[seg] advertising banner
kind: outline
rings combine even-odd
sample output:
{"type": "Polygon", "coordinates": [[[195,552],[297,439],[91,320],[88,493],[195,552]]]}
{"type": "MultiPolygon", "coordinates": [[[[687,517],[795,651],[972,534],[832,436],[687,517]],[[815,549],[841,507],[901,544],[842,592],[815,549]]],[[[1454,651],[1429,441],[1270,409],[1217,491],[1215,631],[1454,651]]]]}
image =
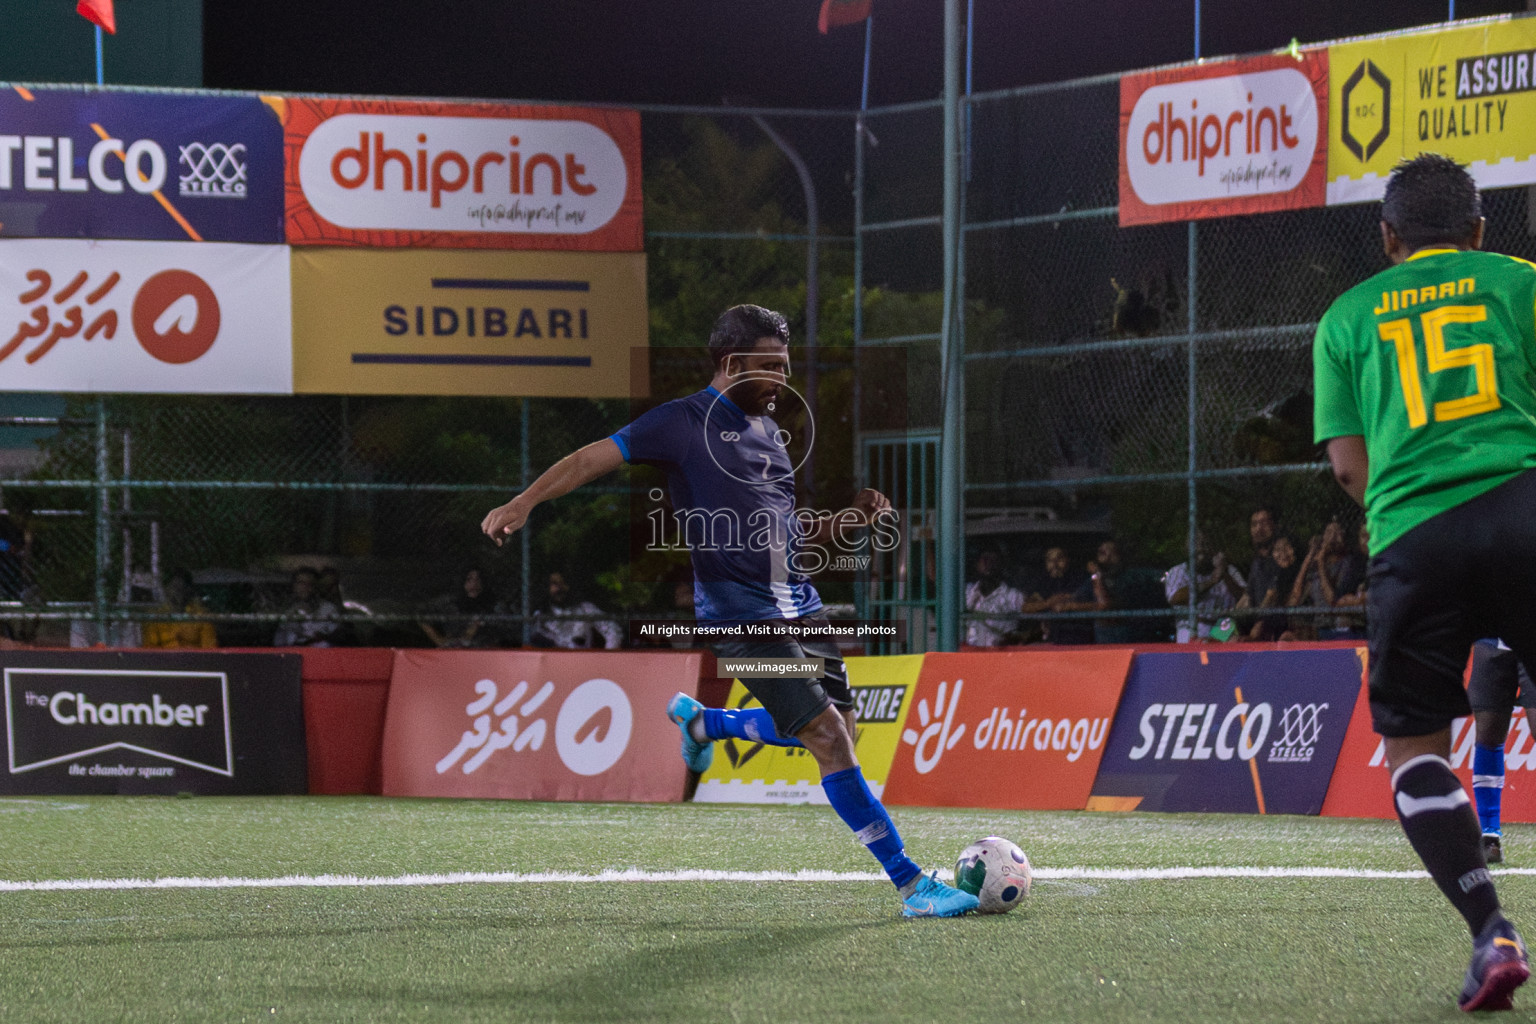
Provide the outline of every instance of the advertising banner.
{"type": "Polygon", "coordinates": [[[1328,48],[1332,79],[1330,88],[1327,203],[1337,204],[1380,200],[1389,171],[1400,161],[1427,152],[1442,153],[1465,165],[1482,188],[1536,183],[1536,57],[1536,18],[1493,20],[1461,28],[1435,29],[1338,44],[1328,48]]]}
{"type": "Polygon", "coordinates": [[[275,111],[255,97],[11,88],[0,92],[0,237],[96,238],[273,243],[283,242],[283,138],[275,111]]]}
{"type": "MultiPolygon", "coordinates": [[[[712,767],[701,776],[694,798],[695,802],[802,804],[826,804],[817,764],[804,749],[780,747],[731,739],[717,743],[712,767]]],[[[888,657],[853,657],[845,660],[858,712],[855,752],[870,788],[878,797],[884,792],[910,704],[909,698],[923,666],[923,654],[888,657]]],[[[727,707],[761,707],[739,681],[733,681],[727,707]]]]}
{"type": "Polygon", "coordinates": [[[527,253],[430,250],[351,250],[295,247],[292,251],[294,387],[298,393],[608,397],[632,397],[647,392],[645,349],[649,339],[644,253],[527,253]]]}
{"type": "Polygon", "coordinates": [[[0,388],[19,391],[263,394],[286,394],[292,391],[288,256],[286,247],[235,244],[19,239],[0,241],[0,388]]]}
{"type": "Polygon", "coordinates": [[[13,650],[0,652],[0,673],[4,679],[8,760],[0,791],[9,794],[299,794],[307,792],[305,738],[300,689],[301,661],[295,655],[13,650]]]}
{"type": "Polygon", "coordinates": [[[1133,654],[1122,649],[991,653],[927,654],[883,798],[888,804],[1013,809],[1083,809],[1086,805],[1133,654]]]}
{"type": "MultiPolygon", "coordinates": [[[[1396,818],[1383,740],[1372,731],[1366,684],[1363,679],[1347,733],[1321,813],[1328,816],[1396,818]]],[[[1511,726],[1505,745],[1505,775],[1501,814],[1503,822],[1536,822],[1536,747],[1523,708],[1512,708],[1511,726]]],[[[1476,733],[1472,717],[1454,719],[1451,732],[1451,765],[1470,795],[1472,783],[1472,754],[1476,733]]]]}
{"type": "Polygon", "coordinates": [[[1297,55],[1266,56],[1124,75],[1120,83],[1120,132],[1119,215],[1122,226],[1306,208],[1323,204],[1327,130],[1329,57],[1325,50],[1304,50],[1297,55]]]}
{"type": "Polygon", "coordinates": [[[283,100],[287,166],[287,240],[294,244],[605,251],[643,251],[639,114],[634,111],[565,107],[288,97],[283,100]]]}
{"type": "Polygon", "coordinates": [[[702,654],[665,652],[561,653],[397,650],[386,714],[382,754],[384,795],[578,801],[675,802],[683,799],[688,772],[678,753],[678,730],[663,713],[667,702],[676,691],[696,692],[702,654]]]}
{"type": "Polygon", "coordinates": [[[1354,649],[1239,653],[1138,653],[1093,788],[1093,808],[1111,810],[1203,811],[1314,814],[1320,812],[1362,676],[1362,656],[1354,649]]]}

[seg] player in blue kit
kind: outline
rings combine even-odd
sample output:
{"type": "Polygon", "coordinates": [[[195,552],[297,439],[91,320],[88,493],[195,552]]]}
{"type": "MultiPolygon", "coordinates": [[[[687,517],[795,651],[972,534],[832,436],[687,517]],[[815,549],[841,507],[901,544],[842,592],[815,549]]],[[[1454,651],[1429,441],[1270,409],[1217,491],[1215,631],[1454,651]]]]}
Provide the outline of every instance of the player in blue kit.
{"type": "MultiPolygon", "coordinates": [[[[663,471],[682,538],[690,550],[695,580],[695,610],[699,626],[815,624],[824,609],[804,569],[813,546],[871,525],[890,508],[885,496],[866,488],[849,509],[829,519],[810,516],[795,507],[794,467],[786,450],[790,438],[770,416],[782,397],[790,371],[788,326],[783,315],[751,304],[729,308],[718,318],[707,344],[715,372],[706,389],[655,408],[611,436],[572,453],[540,476],[527,490],[485,516],[481,530],[498,543],[525,525],[532,509],[619,468],[624,462],[656,465],[663,471]]],[[[667,714],[681,729],[683,755],[691,770],[704,771],[712,759],[712,741],[732,737],[804,747],[817,761],[828,803],[876,858],[902,895],[905,917],[954,916],[976,909],[978,898],[947,885],[909,858],[886,810],[867,785],[854,751],[855,709],[845,667],[834,643],[790,635],[759,639],[730,639],[714,645],[717,655],[729,658],[823,658],[823,677],[742,680],[764,708],[740,711],[708,709],[681,693],[668,704],[667,714]]]]}

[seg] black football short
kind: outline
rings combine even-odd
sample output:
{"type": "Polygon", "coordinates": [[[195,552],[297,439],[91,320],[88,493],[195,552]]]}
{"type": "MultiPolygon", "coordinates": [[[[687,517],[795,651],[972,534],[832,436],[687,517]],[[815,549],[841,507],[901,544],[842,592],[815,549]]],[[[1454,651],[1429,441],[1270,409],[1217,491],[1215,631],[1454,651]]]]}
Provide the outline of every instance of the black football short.
{"type": "Polygon", "coordinates": [[[1413,737],[1437,732],[1472,710],[1462,681],[1473,641],[1494,635],[1503,639],[1522,663],[1536,664],[1536,515],[1536,470],[1525,472],[1475,498],[1423,522],[1371,559],[1368,571],[1368,593],[1371,709],[1375,731],[1387,737],[1413,737]]]}
{"type": "Polygon", "coordinates": [[[1528,709],[1536,708],[1536,687],[1532,686],[1529,675],[1512,650],[1501,648],[1494,640],[1479,640],[1472,647],[1472,667],[1467,689],[1470,707],[1475,712],[1496,712],[1509,713],[1515,705],[1528,709]]]}
{"type": "MultiPolygon", "coordinates": [[[[831,641],[778,638],[764,641],[727,640],[710,645],[716,657],[726,659],[761,658],[824,658],[824,675],[820,678],[753,678],[740,681],[769,713],[779,734],[791,738],[830,707],[836,707],[840,712],[852,709],[854,705],[846,668],[837,645],[831,641]]],[[[821,617],[798,620],[804,623],[826,622],[821,617]]]]}

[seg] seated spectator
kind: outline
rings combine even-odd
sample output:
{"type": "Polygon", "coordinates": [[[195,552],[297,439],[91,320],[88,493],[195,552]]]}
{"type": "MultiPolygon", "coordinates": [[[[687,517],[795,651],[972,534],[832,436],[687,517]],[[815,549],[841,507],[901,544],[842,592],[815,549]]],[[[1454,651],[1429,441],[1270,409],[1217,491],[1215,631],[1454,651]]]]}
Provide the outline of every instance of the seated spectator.
{"type": "MultiPolygon", "coordinates": [[[[1194,564],[1182,563],[1169,569],[1163,579],[1167,603],[1175,609],[1188,609],[1191,579],[1194,581],[1197,625],[1195,636],[1207,640],[1217,619],[1234,608],[1246,589],[1246,581],[1236,567],[1229,564],[1223,552],[1210,553],[1204,533],[1197,531],[1194,564]]],[[[1187,617],[1178,619],[1175,634],[1177,642],[1188,643],[1191,638],[1187,617]]]]}
{"type": "MultiPolygon", "coordinates": [[[[212,621],[153,621],[144,623],[142,630],[142,645],[147,648],[217,648],[216,630],[212,621]]],[[[160,609],[167,613],[192,615],[205,614],[207,610],[196,596],[192,574],[184,568],[177,568],[169,574],[163,587],[164,599],[160,609]]]]}
{"type": "MultiPolygon", "coordinates": [[[[1098,607],[1108,610],[1166,610],[1161,572],[1150,568],[1126,565],[1119,542],[1109,539],[1100,544],[1095,561],[1088,564],[1090,578],[1088,584],[1098,607]]],[[[1094,623],[1094,640],[1100,644],[1126,644],[1167,641],[1169,633],[1167,614],[1148,616],[1126,616],[1096,619],[1094,623]]]]}
{"type": "MultiPolygon", "coordinates": [[[[1295,543],[1288,535],[1280,535],[1273,540],[1272,555],[1276,571],[1267,588],[1254,607],[1261,609],[1275,609],[1286,605],[1300,569],[1295,543]]],[[[1249,629],[1248,638],[1257,641],[1277,641],[1295,638],[1289,629],[1289,618],[1286,613],[1272,611],[1261,614],[1249,629]]]]}
{"type": "Polygon", "coordinates": [[[1267,592],[1272,588],[1278,570],[1273,555],[1273,545],[1276,539],[1276,522],[1272,510],[1261,506],[1250,515],[1249,528],[1253,554],[1247,576],[1245,593],[1238,603],[1239,608],[1259,608],[1267,592]]]}
{"type": "MultiPolygon", "coordinates": [[[[500,646],[498,633],[480,618],[456,619],[449,622],[432,623],[425,620],[419,624],[437,648],[480,648],[500,646]]],[[[480,569],[470,568],[465,572],[459,592],[440,603],[458,616],[482,616],[496,614],[502,611],[498,598],[493,588],[486,583],[480,569]]]]}
{"type": "Polygon", "coordinates": [[[283,614],[287,617],[279,625],[273,639],[273,646],[305,646],[326,647],[333,646],[340,627],[336,619],[340,612],[339,608],[330,601],[322,600],[316,592],[318,577],[316,569],[305,567],[294,571],[291,580],[291,601],[283,614]]]}
{"type": "Polygon", "coordinates": [[[1335,608],[1352,609],[1353,613],[1336,615],[1327,636],[1320,631],[1320,639],[1364,639],[1366,635],[1366,619],[1362,613],[1367,603],[1369,548],[1369,530],[1367,524],[1362,523],[1357,532],[1356,550],[1346,556],[1348,564],[1339,573],[1340,578],[1333,603],[1335,608]]]}
{"type": "Polygon", "coordinates": [[[575,599],[562,573],[550,573],[547,586],[547,604],[535,612],[532,646],[571,649],[618,649],[622,643],[622,633],[617,623],[610,619],[596,618],[604,613],[592,602],[575,599]]]}
{"type": "Polygon", "coordinates": [[[987,546],[979,552],[975,565],[977,579],[965,589],[965,607],[967,612],[997,613],[997,618],[967,620],[966,644],[979,647],[994,647],[1017,641],[1019,623],[1017,615],[1023,610],[1025,599],[1023,594],[1003,581],[1001,552],[997,547],[987,546]]]}
{"type": "MultiPolygon", "coordinates": [[[[1088,572],[1071,570],[1069,557],[1065,549],[1053,546],[1045,552],[1044,573],[1030,584],[1024,608],[1024,612],[1062,611],[1075,602],[1093,600],[1091,592],[1080,598],[1079,594],[1089,582],[1088,572]]],[[[1052,620],[1043,622],[1038,625],[1044,640],[1060,644],[1090,644],[1094,641],[1093,624],[1085,620],[1052,620]]]]}
{"type": "MultiPolygon", "coordinates": [[[[1334,606],[1340,596],[1355,593],[1364,580],[1365,560],[1355,553],[1348,550],[1342,525],[1335,519],[1329,522],[1321,535],[1313,535],[1292,591],[1290,605],[1334,606]]],[[[1319,613],[1291,623],[1298,639],[1338,639],[1334,615],[1319,613]]]]}

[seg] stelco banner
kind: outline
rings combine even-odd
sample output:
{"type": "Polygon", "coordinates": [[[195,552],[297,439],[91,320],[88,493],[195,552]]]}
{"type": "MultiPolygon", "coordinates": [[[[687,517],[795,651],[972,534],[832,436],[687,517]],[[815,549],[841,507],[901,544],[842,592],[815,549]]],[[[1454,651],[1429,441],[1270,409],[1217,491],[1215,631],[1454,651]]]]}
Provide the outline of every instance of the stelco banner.
{"type": "Polygon", "coordinates": [[[288,248],[240,244],[21,239],[0,241],[0,389],[63,392],[214,393],[290,393],[292,389],[288,248]]]}
{"type": "Polygon", "coordinates": [[[644,253],[528,253],[428,250],[362,250],[292,248],[294,389],[298,393],[612,397],[643,395],[648,389],[643,351],[649,341],[644,253]]]}
{"type": "Polygon", "coordinates": [[[397,650],[381,749],[384,796],[647,802],[682,800],[688,771],[678,754],[678,731],[663,713],[667,702],[679,688],[696,689],[702,655],[695,653],[542,653],[397,650]]]}
{"type": "Polygon", "coordinates": [[[1094,806],[1101,809],[1315,814],[1320,812],[1362,679],[1362,658],[1355,649],[1256,653],[1138,653],[1093,788],[1094,806]]]}
{"type": "Polygon", "coordinates": [[[286,99],[287,193],[287,240],[295,244],[542,249],[639,252],[643,250],[639,115],[634,111],[562,107],[432,103],[397,100],[357,101],[291,97],[286,99]]]}
{"type": "Polygon", "coordinates": [[[0,653],[4,681],[8,759],[0,790],[12,794],[77,794],[100,793],[301,794],[307,792],[305,737],[300,691],[301,660],[297,655],[7,651],[0,653]]]}
{"type": "MultiPolygon", "coordinates": [[[[827,804],[820,782],[818,766],[804,749],[779,747],[730,739],[717,743],[712,767],[701,777],[693,799],[698,802],[770,803],[781,804],[827,804]]],[[[909,697],[918,680],[924,658],[923,654],[888,657],[856,657],[845,660],[859,718],[854,750],[871,789],[878,797],[884,792],[910,704],[909,697]]],[[[738,680],[732,684],[728,707],[761,707],[738,680]]]]}
{"type": "Polygon", "coordinates": [[[1122,226],[1321,206],[1324,198],[1329,57],[1324,50],[1308,50],[1297,56],[1270,56],[1124,75],[1120,83],[1120,142],[1119,215],[1122,226]]]}
{"type": "Polygon", "coordinates": [[[1461,28],[1423,31],[1330,46],[1331,85],[1327,201],[1333,204],[1380,200],[1387,176],[1398,162],[1425,152],[1443,153],[1466,165],[1482,188],[1536,183],[1536,34],[1536,18],[1499,20],[1461,28]]]}
{"type": "Polygon", "coordinates": [[[27,236],[281,243],[283,239],[283,138],[276,112],[254,96],[213,96],[12,88],[0,92],[0,236],[27,236]]]}
{"type": "Polygon", "coordinates": [[[1017,809],[1083,809],[1087,803],[1133,654],[1125,650],[1027,651],[992,654],[926,654],[884,795],[888,804],[1017,809]]]}

